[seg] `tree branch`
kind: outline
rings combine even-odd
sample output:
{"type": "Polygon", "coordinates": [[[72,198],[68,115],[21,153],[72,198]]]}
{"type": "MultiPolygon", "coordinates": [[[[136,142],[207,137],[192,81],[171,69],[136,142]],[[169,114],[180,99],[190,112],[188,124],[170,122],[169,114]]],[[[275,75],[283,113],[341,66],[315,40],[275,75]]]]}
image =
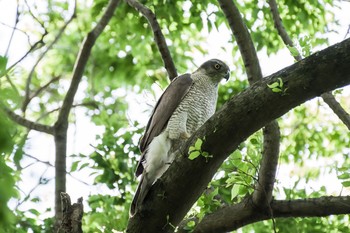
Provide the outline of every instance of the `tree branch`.
{"type": "Polygon", "coordinates": [[[263,131],[264,138],[263,151],[258,178],[258,181],[255,186],[255,190],[253,194],[253,203],[260,207],[264,207],[269,206],[270,202],[272,199],[272,193],[275,181],[276,171],[277,170],[280,140],[280,133],[278,124],[276,120],[266,125],[263,131]]]}
{"type": "Polygon", "coordinates": [[[13,37],[15,32],[17,28],[17,25],[19,21],[19,14],[20,16],[19,9],[19,1],[17,0],[16,13],[15,23],[12,31],[11,34],[8,44],[7,49],[6,47],[5,55],[3,56],[7,57],[10,47],[11,46],[13,37]]]}
{"type": "Polygon", "coordinates": [[[350,131],[350,116],[337,101],[334,96],[330,93],[329,92],[327,93],[322,94],[322,98],[339,118],[347,127],[350,131]]]}
{"type": "MultiPolygon", "coordinates": [[[[63,33],[67,27],[73,20],[76,16],[76,11],[77,5],[76,0],[75,0],[74,5],[74,9],[72,15],[59,31],[57,35],[53,41],[51,42],[39,57],[35,63],[30,71],[30,72],[26,81],[25,94],[25,98],[22,105],[22,112],[25,113],[27,107],[32,98],[36,96],[37,95],[30,96],[30,84],[34,73],[36,68],[40,62],[45,56],[49,50],[53,47],[54,44],[56,44],[63,34],[63,33]]],[[[25,1],[28,7],[29,9],[29,7],[26,1],[25,1]]],[[[36,17],[31,13],[34,18],[36,17]]],[[[40,23],[39,19],[37,21],[40,23]]],[[[44,26],[43,23],[42,26],[44,26]]]]}
{"type": "MultiPolygon", "coordinates": [[[[273,121],[264,127],[264,148],[258,179],[253,196],[253,200],[256,205],[268,205],[271,200],[275,177],[276,170],[278,161],[280,136],[279,127],[277,121],[273,121]]],[[[223,11],[229,23],[231,29],[235,37],[243,59],[246,69],[250,85],[252,85],[256,82],[262,79],[262,74],[257,54],[249,32],[244,22],[238,9],[232,0],[218,0],[223,11]]]]}
{"type": "MultiPolygon", "coordinates": [[[[218,232],[216,233],[232,231],[249,224],[260,221],[270,219],[269,213],[269,209],[256,209],[252,201],[248,199],[240,203],[230,206],[225,207],[213,214],[210,214],[204,217],[202,221],[198,224],[193,232],[195,233],[206,232],[218,232]]],[[[348,214],[350,207],[350,196],[342,196],[338,197],[326,196],[325,197],[294,200],[276,200],[272,201],[271,206],[275,218],[296,217],[315,217],[344,214],[348,214]]]]}
{"type": "Polygon", "coordinates": [[[244,62],[248,78],[249,83],[253,83],[259,80],[263,77],[254,45],[251,39],[250,35],[246,26],[244,23],[240,13],[238,9],[232,0],[218,0],[219,4],[227,19],[230,27],[235,37],[240,51],[244,62]]]}
{"type": "Polygon", "coordinates": [[[56,159],[55,162],[55,175],[56,179],[55,186],[55,228],[57,228],[62,219],[60,193],[66,191],[66,164],[67,142],[68,119],[71,108],[72,108],[74,99],[82,77],[93,47],[97,39],[101,34],[108,23],[113,16],[115,10],[119,4],[120,0],[110,0],[104,11],[103,15],[94,28],[89,32],[84,40],[76,61],[73,72],[73,76],[68,90],[66,94],[56,122],[54,126],[55,154],[56,159]]]}
{"type": "MultiPolygon", "coordinates": [[[[285,45],[292,47],[295,47],[293,42],[286,31],[283,25],[282,20],[279,13],[277,4],[275,0],[270,0],[268,1],[273,18],[274,23],[275,27],[276,28],[278,33],[282,39],[285,45]]],[[[299,61],[303,59],[298,51],[298,54],[293,56],[295,59],[295,60],[299,61]]]]}
{"type": "Polygon", "coordinates": [[[4,106],[2,106],[2,108],[7,114],[10,119],[15,122],[29,129],[38,131],[53,135],[54,133],[54,128],[51,126],[45,125],[35,122],[29,120],[22,117],[23,116],[18,115],[8,108],[4,106]]]}
{"type": "Polygon", "coordinates": [[[145,17],[148,21],[152,29],[154,35],[154,39],[162,58],[165,67],[168,73],[170,81],[171,80],[173,80],[177,75],[176,67],[175,66],[171,55],[160,27],[155,14],[148,8],[147,7],[136,0],[126,0],[126,1],[129,5],[133,7],[145,17]]]}
{"type": "Polygon", "coordinates": [[[95,42],[102,32],[112,17],[116,8],[120,1],[118,0],[110,0],[108,5],[102,17],[94,28],[88,34],[83,43],[82,47],[80,51],[74,68],[72,80],[70,86],[63,102],[63,104],[56,123],[57,125],[64,124],[67,122],[70,110],[72,106],[73,101],[81,79],[83,74],[91,52],[91,50],[95,42]]]}
{"type": "Polygon", "coordinates": [[[291,109],[303,103],[324,93],[346,85],[350,85],[350,54],[346,51],[350,51],[350,39],[349,39],[316,53],[301,61],[257,82],[249,88],[232,98],[197,131],[184,144],[177,153],[176,159],[162,177],[151,188],[146,199],[139,212],[129,220],[128,232],[158,232],[171,231],[171,225],[177,225],[182,219],[206,187],[222,163],[232,151],[236,150],[245,139],[271,121],[283,115],[291,109]],[[208,160],[201,156],[194,160],[187,159],[189,147],[195,144],[198,138],[204,139],[201,150],[214,156],[208,160]],[[274,93],[267,85],[278,81],[280,78],[287,89],[286,93],[274,93]]]}
{"type": "MultiPolygon", "coordinates": [[[[59,80],[60,78],[60,76],[58,76],[51,79],[51,80],[38,89],[32,95],[28,95],[30,94],[29,87],[29,85],[26,87],[26,91],[25,98],[22,105],[22,110],[23,114],[25,112],[28,105],[33,98],[37,96],[51,84],[59,80]],[[28,90],[27,88],[28,86],[28,90]]],[[[28,77],[27,81],[32,78],[30,77],[28,77]]],[[[30,84],[30,81],[26,83],[28,84],[30,84]]]]}
{"type": "MultiPolygon", "coordinates": [[[[276,1],[274,0],[269,0],[268,4],[269,3],[272,14],[276,29],[277,29],[278,33],[282,39],[286,46],[295,47],[291,39],[286,31],[284,27],[278,11],[278,7],[276,1]]],[[[331,93],[325,93],[321,95],[323,99],[333,111],[339,118],[348,128],[350,131],[350,117],[348,113],[344,110],[331,93]]],[[[298,61],[302,60],[302,57],[298,51],[298,54],[293,57],[298,61]]]]}

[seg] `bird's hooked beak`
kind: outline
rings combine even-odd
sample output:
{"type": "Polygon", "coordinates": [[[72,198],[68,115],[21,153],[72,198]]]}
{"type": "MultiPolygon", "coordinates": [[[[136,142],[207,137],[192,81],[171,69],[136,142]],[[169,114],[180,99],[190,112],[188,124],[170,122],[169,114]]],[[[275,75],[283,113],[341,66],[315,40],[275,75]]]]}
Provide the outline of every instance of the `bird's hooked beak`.
{"type": "Polygon", "coordinates": [[[228,70],[224,77],[224,78],[227,82],[230,76],[230,70],[228,70]]]}

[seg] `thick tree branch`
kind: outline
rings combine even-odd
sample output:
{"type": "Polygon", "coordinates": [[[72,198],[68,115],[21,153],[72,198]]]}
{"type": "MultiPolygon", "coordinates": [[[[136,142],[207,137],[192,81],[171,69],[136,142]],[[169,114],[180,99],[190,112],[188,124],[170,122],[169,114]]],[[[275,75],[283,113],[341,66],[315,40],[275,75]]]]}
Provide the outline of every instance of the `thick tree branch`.
{"type": "MultiPolygon", "coordinates": [[[[286,45],[291,47],[295,47],[291,39],[286,31],[284,27],[278,11],[278,7],[276,1],[274,0],[269,0],[269,3],[272,14],[276,29],[277,29],[278,33],[286,45]]],[[[350,131],[350,116],[342,107],[336,100],[334,96],[330,93],[323,93],[325,94],[321,95],[322,98],[339,118],[348,128],[350,131]]],[[[302,57],[298,51],[298,54],[293,57],[298,61],[299,61],[303,58],[302,57]]]]}
{"type": "Polygon", "coordinates": [[[219,4],[227,19],[230,27],[235,37],[240,51],[244,62],[248,78],[249,83],[253,83],[261,79],[262,75],[258,59],[254,45],[251,39],[250,35],[246,26],[244,23],[240,13],[238,9],[232,0],[218,0],[219,4]]]}
{"type": "Polygon", "coordinates": [[[29,120],[22,117],[23,116],[18,115],[11,110],[4,106],[2,106],[2,108],[7,114],[10,119],[15,122],[29,129],[34,130],[41,132],[47,133],[53,135],[54,133],[54,128],[51,126],[45,125],[35,122],[29,120]]]}
{"type": "MultiPolygon", "coordinates": [[[[60,39],[68,25],[71,23],[76,16],[76,12],[77,4],[75,0],[74,5],[74,9],[72,14],[68,21],[67,21],[59,31],[56,37],[55,38],[46,48],[40,55],[30,71],[28,77],[26,81],[25,94],[25,98],[22,105],[22,112],[25,113],[27,107],[32,98],[36,96],[37,95],[34,95],[30,96],[30,86],[32,78],[36,68],[42,59],[44,58],[47,53],[53,46],[60,39]]],[[[25,1],[27,5],[28,5],[26,1],[25,1]]],[[[35,18],[34,14],[33,17],[35,18]]],[[[42,26],[44,26],[43,23],[42,26]]]]}
{"type": "Polygon", "coordinates": [[[154,35],[154,39],[162,58],[165,67],[168,73],[169,77],[170,80],[174,79],[177,75],[176,67],[175,66],[171,55],[165,40],[165,38],[161,30],[160,26],[158,22],[155,14],[148,8],[136,0],[126,0],[126,1],[129,5],[133,7],[145,17],[148,21],[152,29],[154,35]]]}
{"type": "MultiPolygon", "coordinates": [[[[256,189],[253,196],[253,200],[256,205],[268,205],[271,200],[275,177],[275,173],[277,166],[279,151],[280,134],[277,121],[273,121],[264,127],[264,149],[258,178],[258,182],[256,185],[256,189]]],[[[243,59],[246,69],[250,85],[252,85],[256,82],[262,79],[262,74],[257,54],[249,32],[244,22],[238,9],[232,0],[218,0],[222,10],[223,10],[228,21],[231,29],[235,37],[243,59]]]]}
{"type": "Polygon", "coordinates": [[[150,190],[142,208],[134,217],[129,219],[128,232],[167,232],[172,230],[171,225],[177,225],[182,219],[206,187],[222,163],[232,151],[236,150],[241,142],[268,123],[286,113],[291,109],[303,103],[324,93],[350,84],[350,53],[350,38],[322,51],[318,52],[299,62],[259,81],[246,90],[232,98],[192,136],[180,149],[175,160],[159,181],[155,183],[150,190]],[[195,144],[198,138],[205,139],[202,145],[202,150],[214,156],[208,160],[201,157],[191,161],[187,157],[189,147],[195,144]],[[274,93],[267,85],[278,81],[280,79],[284,82],[284,87],[288,89],[283,93],[274,93]]]}
{"type": "MultiPolygon", "coordinates": [[[[264,220],[270,219],[269,213],[269,209],[258,209],[252,204],[251,200],[248,199],[243,202],[230,206],[225,207],[216,212],[208,215],[199,223],[193,233],[210,232],[216,232],[216,233],[232,231],[248,224],[264,220]]],[[[348,214],[350,207],[350,196],[338,197],[325,197],[305,199],[295,200],[282,200],[284,201],[276,200],[272,201],[271,206],[275,218],[294,217],[317,217],[344,214],[348,214]]]]}

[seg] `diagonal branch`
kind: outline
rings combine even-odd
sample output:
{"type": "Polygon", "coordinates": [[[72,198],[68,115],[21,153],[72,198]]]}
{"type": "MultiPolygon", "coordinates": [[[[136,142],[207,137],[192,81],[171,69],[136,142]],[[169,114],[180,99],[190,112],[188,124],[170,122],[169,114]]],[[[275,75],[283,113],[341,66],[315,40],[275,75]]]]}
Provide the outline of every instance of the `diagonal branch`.
{"type": "MultiPolygon", "coordinates": [[[[29,85],[28,86],[28,90],[26,87],[26,95],[22,105],[22,112],[25,112],[28,105],[33,98],[37,96],[51,84],[57,81],[62,77],[58,76],[51,79],[51,80],[44,85],[38,89],[31,95],[29,95],[29,85]],[[28,93],[28,97],[27,95],[28,93]]],[[[29,80],[29,76],[27,80],[27,81],[29,80]]],[[[27,82],[28,85],[30,82],[27,82]]]]}
{"type": "Polygon", "coordinates": [[[18,115],[11,110],[4,106],[2,106],[3,109],[7,114],[9,118],[20,125],[21,125],[29,129],[38,131],[53,135],[54,131],[53,127],[51,126],[45,125],[35,122],[29,120],[22,117],[23,116],[18,115]]]}
{"type": "MultiPolygon", "coordinates": [[[[270,9],[272,14],[275,27],[277,29],[278,33],[283,41],[285,45],[289,46],[290,47],[295,47],[295,46],[292,40],[289,36],[283,25],[282,20],[279,13],[277,4],[275,0],[269,0],[268,2],[270,6],[270,9]]],[[[298,54],[292,56],[298,61],[302,60],[302,57],[298,51],[298,54]]]]}
{"type": "MultiPolygon", "coordinates": [[[[275,218],[296,217],[315,217],[344,214],[348,214],[350,207],[350,196],[342,196],[338,197],[328,196],[323,196],[325,197],[293,200],[276,200],[272,201],[271,206],[275,218]]],[[[250,199],[248,199],[240,203],[225,207],[214,213],[208,215],[198,224],[193,232],[195,233],[204,232],[218,232],[216,233],[233,231],[243,226],[256,222],[272,218],[268,214],[269,210],[267,209],[260,210],[255,208],[250,199]]]]}
{"type": "MultiPolygon", "coordinates": [[[[265,126],[263,134],[264,136],[264,146],[258,178],[253,196],[253,200],[256,205],[268,205],[271,200],[278,160],[279,153],[280,137],[279,127],[277,121],[273,121],[265,126]]],[[[250,85],[252,85],[256,82],[262,79],[262,74],[257,54],[249,32],[244,22],[238,9],[232,0],[218,0],[223,11],[229,23],[231,29],[235,37],[241,53],[246,69],[250,85]]]]}
{"type": "Polygon", "coordinates": [[[15,23],[12,30],[11,35],[9,40],[8,45],[6,49],[5,54],[4,56],[7,57],[10,47],[11,46],[14,34],[17,28],[17,25],[19,21],[19,15],[20,17],[19,8],[19,0],[17,0],[16,13],[15,23]]]}
{"type": "Polygon", "coordinates": [[[84,40],[82,47],[80,51],[74,68],[72,80],[70,86],[63,102],[62,109],[61,107],[56,125],[66,124],[68,120],[69,113],[72,106],[75,95],[84,72],[87,63],[92,49],[97,39],[100,35],[112,17],[116,8],[119,4],[120,0],[110,0],[108,5],[103,15],[100,20],[93,29],[89,32],[87,36],[84,40]]]}
{"type": "Polygon", "coordinates": [[[347,127],[350,131],[350,116],[343,108],[340,104],[330,92],[322,94],[322,98],[339,118],[347,127]]]}
{"type": "Polygon", "coordinates": [[[249,83],[251,84],[259,80],[263,77],[254,45],[247,28],[244,22],[238,9],[232,0],[218,0],[219,4],[227,19],[230,27],[235,37],[244,62],[248,78],[249,83]]]}
{"type": "MultiPolygon", "coordinates": [[[[34,96],[30,97],[30,86],[32,78],[36,68],[40,62],[45,56],[47,53],[53,46],[60,39],[68,25],[71,23],[76,16],[76,11],[77,5],[76,0],[74,2],[74,9],[72,15],[59,31],[56,37],[55,38],[47,47],[41,54],[33,66],[29,73],[28,77],[26,81],[25,94],[25,98],[22,105],[22,112],[24,113],[29,103],[33,97],[34,96]]],[[[39,20],[35,18],[35,16],[31,13],[34,18],[43,26],[44,26],[39,20]]],[[[26,4],[28,3],[25,0],[26,4]]]]}
{"type": "MultiPolygon", "coordinates": [[[[278,11],[278,7],[276,1],[274,0],[269,0],[268,4],[269,3],[272,14],[276,29],[277,29],[278,33],[286,45],[291,47],[295,47],[291,39],[286,31],[284,27],[278,11]]],[[[325,93],[321,95],[323,99],[333,111],[339,118],[348,128],[350,131],[350,116],[342,107],[336,100],[334,96],[330,93],[325,93]]],[[[302,57],[299,52],[298,53],[294,58],[298,61],[302,60],[302,57]]]]}
{"type": "Polygon", "coordinates": [[[160,26],[158,22],[155,14],[148,8],[147,7],[136,0],[126,0],[127,3],[141,13],[148,21],[152,29],[154,35],[154,39],[162,58],[165,67],[168,73],[170,81],[171,80],[173,80],[177,75],[176,67],[175,66],[164,36],[161,30],[160,26]]]}

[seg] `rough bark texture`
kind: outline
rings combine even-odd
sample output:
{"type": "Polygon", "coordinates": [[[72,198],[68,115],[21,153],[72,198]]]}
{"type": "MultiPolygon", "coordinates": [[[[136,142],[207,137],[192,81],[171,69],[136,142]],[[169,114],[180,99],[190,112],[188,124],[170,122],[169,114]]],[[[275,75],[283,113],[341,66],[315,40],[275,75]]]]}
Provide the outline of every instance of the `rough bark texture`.
{"type": "MultiPolygon", "coordinates": [[[[193,233],[207,233],[211,232],[216,233],[232,231],[246,225],[260,221],[270,219],[269,210],[267,209],[259,209],[248,199],[238,204],[222,208],[214,214],[206,216],[197,226],[193,233]]],[[[271,202],[271,209],[273,212],[275,218],[292,217],[298,216],[299,217],[315,217],[328,216],[331,214],[345,214],[349,213],[350,197],[329,197],[317,198],[303,199],[284,201],[276,200],[271,202]]]]}
{"type": "Polygon", "coordinates": [[[71,204],[71,200],[70,196],[66,193],[62,192],[60,196],[61,196],[62,208],[62,216],[63,216],[61,224],[59,229],[56,233],[82,233],[82,224],[83,210],[82,197],[77,200],[77,203],[71,204]]]}
{"type": "MultiPolygon", "coordinates": [[[[180,149],[176,159],[165,174],[152,188],[140,212],[130,219],[127,232],[173,232],[172,225],[176,225],[180,222],[208,184],[223,161],[244,140],[272,120],[282,116],[291,109],[303,103],[324,93],[349,84],[350,80],[350,38],[315,54],[262,80],[257,82],[249,88],[231,99],[190,138],[180,149]],[[197,138],[205,139],[201,149],[214,156],[207,161],[200,157],[192,161],[186,158],[189,146],[193,145],[197,138]],[[278,81],[279,77],[284,82],[285,93],[274,93],[267,85],[278,81]]],[[[240,217],[244,218],[244,214],[240,212],[240,217]]]]}

